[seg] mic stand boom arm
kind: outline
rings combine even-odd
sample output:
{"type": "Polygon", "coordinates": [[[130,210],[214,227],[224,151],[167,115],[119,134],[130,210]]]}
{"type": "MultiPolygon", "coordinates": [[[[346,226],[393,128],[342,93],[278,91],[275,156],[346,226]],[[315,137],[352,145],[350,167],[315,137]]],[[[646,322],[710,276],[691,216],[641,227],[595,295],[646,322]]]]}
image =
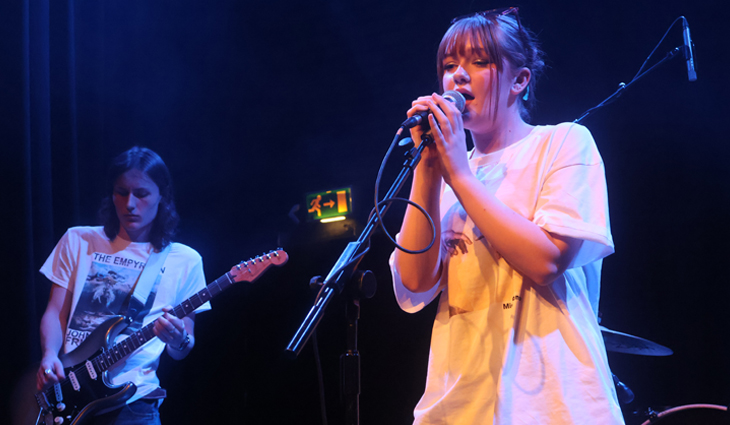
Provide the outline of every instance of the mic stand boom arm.
{"type": "Polygon", "coordinates": [[[578,118],[573,121],[574,123],[578,123],[595,111],[613,102],[630,86],[638,80],[667,61],[672,59],[685,50],[687,46],[680,46],[682,47],[677,47],[667,53],[665,57],[648,69],[635,77],[627,84],[623,82],[619,84],[619,88],[612,94],[600,103],[594,107],[589,109],[578,118]]]}

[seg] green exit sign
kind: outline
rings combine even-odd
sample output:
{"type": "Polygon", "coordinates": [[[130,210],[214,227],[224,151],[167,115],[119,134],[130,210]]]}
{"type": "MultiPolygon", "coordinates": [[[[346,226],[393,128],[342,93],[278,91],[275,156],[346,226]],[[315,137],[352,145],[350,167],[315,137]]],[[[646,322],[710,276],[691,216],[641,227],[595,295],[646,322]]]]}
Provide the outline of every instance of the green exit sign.
{"type": "Polygon", "coordinates": [[[311,221],[324,219],[341,216],[345,216],[350,213],[352,208],[351,193],[351,188],[347,188],[307,194],[306,199],[307,219],[311,221]]]}

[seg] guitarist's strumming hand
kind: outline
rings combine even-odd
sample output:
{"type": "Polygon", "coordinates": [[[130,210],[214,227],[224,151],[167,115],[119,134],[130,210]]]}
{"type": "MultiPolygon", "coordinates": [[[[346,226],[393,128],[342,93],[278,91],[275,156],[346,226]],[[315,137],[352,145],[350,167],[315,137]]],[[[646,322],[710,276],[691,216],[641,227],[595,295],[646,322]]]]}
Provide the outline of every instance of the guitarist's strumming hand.
{"type": "Polygon", "coordinates": [[[171,314],[172,309],[171,305],[163,308],[164,313],[155,322],[153,329],[154,334],[163,342],[167,345],[167,353],[174,359],[179,360],[187,356],[194,344],[193,333],[194,322],[191,316],[194,316],[194,312],[189,316],[180,319],[171,314]]]}
{"type": "Polygon", "coordinates": [[[44,356],[40,364],[37,374],[37,389],[40,391],[66,378],[65,377],[63,366],[57,355],[51,354],[44,356]]]}

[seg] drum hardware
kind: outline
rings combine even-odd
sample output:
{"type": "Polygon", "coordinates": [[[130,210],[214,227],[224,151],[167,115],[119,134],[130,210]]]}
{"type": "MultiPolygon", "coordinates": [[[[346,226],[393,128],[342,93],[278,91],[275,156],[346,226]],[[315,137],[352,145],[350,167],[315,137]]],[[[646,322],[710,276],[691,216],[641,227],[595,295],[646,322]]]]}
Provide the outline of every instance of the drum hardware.
{"type": "Polygon", "coordinates": [[[668,425],[696,424],[711,425],[730,424],[730,414],[727,406],[708,404],[691,404],[681,406],[673,407],[657,413],[657,412],[649,408],[646,413],[649,418],[640,425],[649,425],[653,424],[668,425]]]}
{"type": "Polygon", "coordinates": [[[603,326],[600,326],[601,331],[607,351],[612,352],[649,356],[667,356],[673,354],[672,350],[666,347],[646,339],[621,332],[609,329],[603,326]]]}
{"type": "MultiPolygon", "coordinates": [[[[667,408],[659,412],[651,408],[647,409],[643,416],[647,418],[641,425],[677,425],[696,424],[711,425],[730,424],[730,413],[727,406],[711,404],[691,404],[667,408]]],[[[673,354],[672,349],[643,338],[609,329],[604,326],[600,326],[605,345],[607,351],[646,356],[668,356],[673,354]]],[[[612,374],[620,404],[627,405],[633,401],[634,395],[630,388],[618,379],[615,374],[612,374]]],[[[640,414],[636,410],[633,414],[640,414]]]]}
{"type": "MultiPolygon", "coordinates": [[[[600,326],[605,345],[607,351],[638,355],[653,356],[667,356],[673,354],[673,350],[643,338],[616,331],[600,326]]],[[[633,402],[635,396],[633,392],[627,385],[620,381],[618,377],[612,373],[612,376],[615,387],[618,400],[622,405],[628,405],[633,402]]]]}

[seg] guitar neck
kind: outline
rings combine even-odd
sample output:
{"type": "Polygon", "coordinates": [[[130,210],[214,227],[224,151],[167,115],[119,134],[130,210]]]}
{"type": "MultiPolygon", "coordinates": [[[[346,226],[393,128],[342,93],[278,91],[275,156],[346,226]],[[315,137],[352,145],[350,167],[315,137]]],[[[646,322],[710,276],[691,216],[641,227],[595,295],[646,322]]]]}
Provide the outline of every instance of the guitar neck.
{"type": "MultiPolygon", "coordinates": [[[[108,349],[90,360],[100,372],[106,371],[147,342],[156,337],[152,329],[157,320],[155,320],[108,349]]],[[[194,295],[173,308],[171,313],[180,318],[187,316],[199,307],[232,286],[236,282],[229,271],[194,295]]]]}

